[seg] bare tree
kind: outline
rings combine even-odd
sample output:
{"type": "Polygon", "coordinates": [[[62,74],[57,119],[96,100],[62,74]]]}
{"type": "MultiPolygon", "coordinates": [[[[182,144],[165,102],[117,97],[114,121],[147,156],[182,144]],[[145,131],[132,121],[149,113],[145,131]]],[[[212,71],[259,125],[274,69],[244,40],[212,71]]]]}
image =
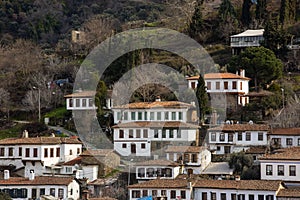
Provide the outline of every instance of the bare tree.
{"type": "Polygon", "coordinates": [[[0,109],[7,114],[7,119],[9,120],[10,104],[10,96],[9,92],[4,89],[5,88],[0,88],[0,105],[1,105],[0,109]]]}

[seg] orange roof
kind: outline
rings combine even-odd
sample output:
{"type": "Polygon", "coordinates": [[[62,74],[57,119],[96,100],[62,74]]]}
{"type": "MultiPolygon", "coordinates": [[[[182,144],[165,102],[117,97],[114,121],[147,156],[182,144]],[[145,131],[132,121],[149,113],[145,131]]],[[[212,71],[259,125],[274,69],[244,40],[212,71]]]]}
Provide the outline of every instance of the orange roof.
{"type": "Polygon", "coordinates": [[[268,131],[270,129],[268,125],[264,124],[225,124],[220,126],[208,129],[210,131],[268,131]]]}
{"type": "Polygon", "coordinates": [[[176,121],[156,122],[142,121],[139,121],[135,122],[121,123],[113,126],[112,128],[141,128],[139,127],[148,128],[158,128],[162,127],[167,128],[188,128],[196,129],[200,128],[200,126],[193,124],[176,121]]]}
{"type": "Polygon", "coordinates": [[[69,161],[62,164],[62,165],[67,166],[74,166],[76,164],[81,164],[82,158],[81,157],[77,157],[74,159],[69,161]]]}
{"type": "Polygon", "coordinates": [[[175,162],[167,160],[148,160],[140,162],[139,162],[134,165],[137,166],[171,166],[175,167],[180,165],[179,164],[175,162]]]}
{"type": "Polygon", "coordinates": [[[300,147],[289,147],[291,148],[286,148],[277,150],[272,153],[268,154],[266,154],[262,157],[258,159],[262,160],[300,160],[300,147]]]}
{"type": "MultiPolygon", "coordinates": [[[[243,77],[239,75],[231,73],[207,73],[209,74],[204,74],[204,78],[205,80],[210,79],[238,79],[249,80],[251,79],[247,77],[243,77]]],[[[194,76],[186,78],[188,80],[198,80],[199,78],[199,76],[194,76]]]]}
{"type": "Polygon", "coordinates": [[[10,178],[6,180],[2,179],[0,181],[0,185],[69,185],[73,180],[73,178],[71,177],[63,177],[45,176],[37,176],[33,179],[35,180],[29,180],[29,178],[19,177],[10,177],[10,178]]]}
{"type": "Polygon", "coordinates": [[[201,188],[206,188],[225,189],[244,190],[254,190],[273,191],[277,191],[281,185],[281,181],[261,180],[238,180],[240,181],[232,180],[199,180],[195,183],[194,187],[201,188]]]}
{"type": "Polygon", "coordinates": [[[157,101],[153,102],[137,102],[124,105],[113,107],[116,108],[120,108],[125,109],[123,108],[132,109],[142,109],[159,108],[186,108],[195,107],[192,105],[187,103],[176,101],[157,101]]]}
{"type": "Polygon", "coordinates": [[[187,182],[186,180],[174,179],[154,179],[156,180],[152,180],[136,184],[128,186],[128,188],[180,188],[184,189],[187,188],[187,182]]]}
{"type": "Polygon", "coordinates": [[[279,197],[287,197],[292,198],[292,197],[296,198],[300,198],[300,188],[283,188],[285,189],[281,189],[276,196],[279,197]]]}
{"type": "Polygon", "coordinates": [[[83,92],[79,92],[70,94],[63,96],[66,98],[71,98],[86,97],[94,97],[96,93],[95,91],[81,91],[83,92]]]}
{"type": "Polygon", "coordinates": [[[199,146],[168,146],[168,147],[165,152],[167,153],[168,152],[180,152],[195,153],[201,153],[199,152],[203,150],[206,148],[199,146]]]}
{"type": "Polygon", "coordinates": [[[300,135],[300,129],[299,127],[297,128],[274,128],[271,132],[270,134],[275,135],[300,135]]]}
{"type": "Polygon", "coordinates": [[[35,137],[33,138],[9,138],[1,140],[0,141],[0,145],[8,145],[25,144],[31,145],[50,144],[81,144],[83,143],[76,138],[72,137],[35,137]]]}

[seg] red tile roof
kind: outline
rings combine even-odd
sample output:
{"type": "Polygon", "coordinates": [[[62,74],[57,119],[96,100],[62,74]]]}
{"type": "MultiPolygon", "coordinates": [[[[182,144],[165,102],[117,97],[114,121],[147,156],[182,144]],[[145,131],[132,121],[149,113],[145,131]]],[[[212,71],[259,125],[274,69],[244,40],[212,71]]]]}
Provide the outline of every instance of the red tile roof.
{"type": "Polygon", "coordinates": [[[23,144],[33,145],[48,144],[82,144],[82,142],[77,139],[79,138],[69,137],[36,137],[32,138],[9,138],[1,140],[0,141],[0,145],[13,145],[18,144],[16,145],[23,144]]]}
{"type": "MultiPolygon", "coordinates": [[[[205,74],[204,77],[205,80],[210,79],[237,79],[250,80],[250,78],[244,77],[241,76],[236,74],[230,73],[207,73],[209,74],[205,74]]],[[[199,76],[194,76],[186,78],[188,80],[198,80],[199,78],[199,76]]]]}
{"type": "Polygon", "coordinates": [[[167,160],[146,160],[148,161],[144,161],[136,163],[135,166],[170,166],[175,167],[180,165],[178,163],[167,160]]]}
{"type": "Polygon", "coordinates": [[[73,180],[73,178],[71,177],[62,177],[44,176],[36,176],[34,180],[29,180],[28,178],[20,177],[12,177],[7,180],[1,179],[0,181],[0,185],[69,185],[73,180]]]}
{"type": "Polygon", "coordinates": [[[283,197],[290,198],[294,197],[295,198],[300,198],[300,188],[283,188],[285,189],[281,189],[276,196],[279,197],[283,197]]]}
{"type": "Polygon", "coordinates": [[[113,126],[112,128],[158,128],[162,127],[169,128],[191,128],[196,129],[200,128],[200,126],[193,124],[176,121],[157,122],[151,121],[152,122],[146,121],[137,121],[135,122],[121,123],[113,126]]]}
{"type": "Polygon", "coordinates": [[[300,135],[300,129],[299,127],[297,128],[276,128],[272,129],[271,133],[269,134],[274,135],[300,135]]]}
{"type": "Polygon", "coordinates": [[[113,108],[120,108],[125,109],[123,108],[134,109],[142,109],[159,108],[188,108],[195,107],[192,105],[187,103],[176,101],[156,101],[154,102],[139,102],[127,104],[126,105],[116,106],[113,108]]]}
{"type": "Polygon", "coordinates": [[[81,91],[83,92],[72,93],[74,94],[70,94],[63,96],[66,98],[73,98],[88,97],[94,97],[96,93],[95,91],[81,91]]]}
{"type": "Polygon", "coordinates": [[[187,188],[187,182],[186,180],[176,179],[154,179],[156,180],[152,180],[136,184],[128,186],[128,188],[165,188],[163,189],[172,188],[180,188],[184,189],[187,188]]]}
{"type": "Polygon", "coordinates": [[[199,146],[168,146],[168,147],[165,152],[167,153],[170,152],[175,152],[173,153],[180,152],[195,153],[199,153],[206,148],[199,146]]]}
{"type": "Polygon", "coordinates": [[[281,181],[263,180],[238,180],[240,181],[232,180],[199,180],[195,183],[194,187],[199,188],[205,188],[224,189],[244,190],[254,190],[273,191],[277,191],[281,185],[281,181]]]}
{"type": "Polygon", "coordinates": [[[208,129],[208,131],[269,131],[270,129],[271,128],[267,125],[265,124],[224,124],[224,125],[208,129]]]}
{"type": "Polygon", "coordinates": [[[110,153],[112,153],[115,151],[112,149],[98,149],[92,150],[94,149],[91,149],[87,150],[81,153],[80,156],[106,156],[110,153]]]}
{"type": "Polygon", "coordinates": [[[258,147],[252,146],[254,147],[249,147],[251,148],[247,149],[245,153],[248,154],[262,154],[266,153],[267,147],[263,146],[256,146],[258,147]]]}
{"type": "Polygon", "coordinates": [[[62,164],[64,166],[74,166],[76,164],[81,164],[82,160],[82,158],[81,157],[77,157],[74,159],[69,161],[62,164]]]}
{"type": "Polygon", "coordinates": [[[286,148],[277,150],[270,154],[266,154],[258,159],[263,160],[300,160],[300,147],[292,147],[290,148],[286,148]]]}

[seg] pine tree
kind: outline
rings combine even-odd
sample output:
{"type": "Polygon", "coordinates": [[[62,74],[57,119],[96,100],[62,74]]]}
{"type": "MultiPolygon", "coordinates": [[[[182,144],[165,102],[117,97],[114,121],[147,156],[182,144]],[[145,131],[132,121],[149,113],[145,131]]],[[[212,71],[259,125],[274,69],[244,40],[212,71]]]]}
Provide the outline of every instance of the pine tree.
{"type": "Polygon", "coordinates": [[[190,36],[194,38],[195,39],[200,35],[203,30],[203,21],[202,10],[202,6],[203,0],[197,0],[196,6],[195,7],[194,14],[193,14],[189,28],[189,30],[190,36]]]}
{"type": "Polygon", "coordinates": [[[296,10],[297,4],[296,0],[281,0],[280,15],[280,21],[282,25],[286,25],[294,22],[296,18],[296,10]]]}
{"type": "Polygon", "coordinates": [[[242,23],[244,26],[248,27],[251,22],[251,14],[250,9],[252,4],[251,0],[244,0],[242,8],[242,15],[241,19],[242,23]]]}
{"type": "Polygon", "coordinates": [[[230,0],[222,0],[222,2],[219,9],[218,13],[219,17],[221,20],[225,20],[228,17],[234,17],[234,18],[236,17],[236,13],[234,8],[233,5],[232,5],[230,0]]]}
{"type": "Polygon", "coordinates": [[[267,16],[267,10],[266,8],[267,4],[267,0],[257,0],[256,11],[256,19],[260,22],[264,20],[266,20],[267,16]]]}
{"type": "Polygon", "coordinates": [[[204,114],[205,116],[206,111],[208,111],[208,95],[206,89],[204,78],[200,75],[198,81],[196,89],[196,96],[198,101],[199,109],[199,117],[201,122],[203,123],[204,119],[204,114]]]}

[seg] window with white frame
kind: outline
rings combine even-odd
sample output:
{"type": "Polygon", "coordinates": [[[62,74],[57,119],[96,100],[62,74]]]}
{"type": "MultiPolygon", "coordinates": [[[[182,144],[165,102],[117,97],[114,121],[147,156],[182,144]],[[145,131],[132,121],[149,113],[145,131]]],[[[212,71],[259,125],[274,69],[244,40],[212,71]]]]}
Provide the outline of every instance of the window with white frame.
{"type": "Polygon", "coordinates": [[[266,175],[272,175],[273,173],[273,166],[271,165],[266,165],[266,175]]]}
{"type": "Polygon", "coordinates": [[[251,141],[251,133],[250,132],[246,132],[246,141],[251,141]]]}
{"type": "Polygon", "coordinates": [[[286,145],[288,146],[292,146],[293,144],[293,138],[286,138],[286,145]]]}
{"type": "Polygon", "coordinates": [[[221,141],[225,141],[225,134],[224,133],[220,133],[219,140],[221,141]]]}
{"type": "Polygon", "coordinates": [[[263,132],[258,132],[258,141],[263,141],[263,132]]]}
{"type": "Polygon", "coordinates": [[[284,165],[279,165],[277,166],[278,168],[278,176],[284,176],[284,165]]]}
{"type": "Polygon", "coordinates": [[[289,176],[296,176],[296,166],[294,165],[290,165],[289,168],[289,176]]]}
{"type": "Polygon", "coordinates": [[[216,141],[216,133],[211,133],[211,141],[216,141]]]}

